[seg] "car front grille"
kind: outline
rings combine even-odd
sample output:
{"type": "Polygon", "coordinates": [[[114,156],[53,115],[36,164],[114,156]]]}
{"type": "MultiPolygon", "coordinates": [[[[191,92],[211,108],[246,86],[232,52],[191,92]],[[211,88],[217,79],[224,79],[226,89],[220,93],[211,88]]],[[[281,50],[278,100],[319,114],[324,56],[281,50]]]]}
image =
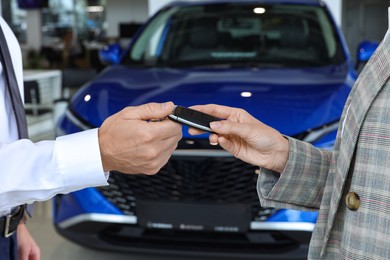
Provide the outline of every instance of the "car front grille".
{"type": "Polygon", "coordinates": [[[116,172],[111,172],[109,180],[110,185],[97,188],[112,203],[128,215],[136,215],[137,200],[147,200],[157,202],[167,202],[210,203],[230,204],[237,203],[242,203],[251,206],[252,216],[253,220],[261,221],[266,219],[270,215],[274,213],[274,209],[270,208],[263,208],[260,206],[256,189],[257,174],[254,173],[258,168],[233,157],[229,156],[172,156],[168,163],[155,175],[150,176],[146,175],[129,175],[116,172]]]}

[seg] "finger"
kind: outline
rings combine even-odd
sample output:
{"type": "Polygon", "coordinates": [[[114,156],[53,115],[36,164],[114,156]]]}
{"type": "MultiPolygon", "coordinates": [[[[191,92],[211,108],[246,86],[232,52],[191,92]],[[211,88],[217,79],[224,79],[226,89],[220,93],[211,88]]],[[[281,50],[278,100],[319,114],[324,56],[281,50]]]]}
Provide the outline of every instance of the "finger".
{"type": "Polygon", "coordinates": [[[209,114],[222,119],[226,119],[237,113],[237,108],[230,107],[226,106],[211,104],[207,104],[209,105],[201,105],[191,106],[190,108],[197,110],[204,113],[209,114]]]}
{"type": "Polygon", "coordinates": [[[182,138],[182,130],[181,126],[179,127],[175,126],[177,127],[171,128],[170,129],[172,130],[168,130],[164,137],[163,136],[162,140],[173,139],[177,142],[182,138]]]}
{"type": "Polygon", "coordinates": [[[152,130],[152,131],[161,136],[163,140],[169,138],[173,137],[178,138],[180,139],[182,135],[182,126],[179,124],[170,120],[163,120],[165,121],[153,122],[145,122],[152,130]]]}
{"type": "Polygon", "coordinates": [[[41,259],[40,255],[40,251],[38,250],[36,251],[35,251],[30,255],[30,259],[28,260],[39,260],[41,259]]]}
{"type": "Polygon", "coordinates": [[[251,135],[251,134],[254,130],[253,124],[251,124],[239,123],[227,120],[223,120],[223,121],[210,122],[210,127],[215,133],[223,135],[235,135],[245,139],[251,135]]]}
{"type": "Polygon", "coordinates": [[[233,142],[232,142],[226,138],[222,136],[219,136],[217,141],[220,146],[225,150],[231,153],[232,154],[234,154],[234,146],[233,142]]]}
{"type": "Polygon", "coordinates": [[[215,134],[210,134],[209,139],[210,144],[213,145],[218,145],[218,140],[219,136],[215,134]]]}
{"type": "Polygon", "coordinates": [[[158,154],[158,156],[151,161],[150,162],[147,169],[144,173],[149,175],[158,173],[159,170],[167,163],[173,152],[177,147],[178,142],[173,137],[172,140],[168,140],[160,143],[159,147],[160,147],[158,154]]]}
{"type": "Polygon", "coordinates": [[[188,129],[188,133],[191,135],[199,135],[205,133],[204,131],[198,129],[192,128],[191,127],[188,129]]]}
{"type": "Polygon", "coordinates": [[[164,103],[149,103],[134,107],[128,107],[125,111],[126,115],[127,113],[127,118],[134,119],[147,120],[154,119],[158,119],[167,117],[173,110],[174,106],[173,102],[168,102],[164,103]]]}
{"type": "Polygon", "coordinates": [[[159,154],[164,154],[164,153],[169,155],[169,157],[176,148],[177,148],[178,142],[179,141],[177,137],[175,136],[176,137],[172,137],[161,142],[160,146],[161,148],[161,153],[159,154]]]}
{"type": "Polygon", "coordinates": [[[26,250],[18,250],[18,258],[21,260],[28,260],[28,258],[29,252],[26,250]]]}

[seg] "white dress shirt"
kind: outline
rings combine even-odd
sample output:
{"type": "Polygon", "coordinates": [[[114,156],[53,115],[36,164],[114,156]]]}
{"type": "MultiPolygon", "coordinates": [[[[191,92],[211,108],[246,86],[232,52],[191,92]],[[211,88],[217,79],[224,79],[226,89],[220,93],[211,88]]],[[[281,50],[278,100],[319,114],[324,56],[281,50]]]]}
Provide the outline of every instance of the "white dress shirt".
{"type": "MultiPolygon", "coordinates": [[[[8,214],[13,207],[23,204],[38,201],[47,200],[59,193],[67,193],[87,187],[107,185],[107,178],[102,166],[99,147],[97,129],[90,130],[58,138],[54,141],[43,141],[34,143],[26,139],[18,140],[17,126],[10,101],[6,94],[3,66],[0,62],[0,167],[0,216],[8,214]]],[[[22,57],[19,43],[6,22],[0,16],[0,24],[7,40],[11,55],[19,88],[23,98],[23,78],[22,57]]]]}

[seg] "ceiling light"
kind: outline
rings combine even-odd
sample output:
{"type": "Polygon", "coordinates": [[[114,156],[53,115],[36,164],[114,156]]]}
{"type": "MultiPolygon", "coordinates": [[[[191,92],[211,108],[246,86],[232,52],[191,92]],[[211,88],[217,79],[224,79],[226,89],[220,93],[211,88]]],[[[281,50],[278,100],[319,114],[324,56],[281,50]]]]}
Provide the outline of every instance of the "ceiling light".
{"type": "Polygon", "coordinates": [[[258,7],[254,8],[253,12],[257,14],[264,14],[266,10],[265,8],[261,7],[258,7]]]}
{"type": "Polygon", "coordinates": [[[87,9],[88,12],[103,12],[104,8],[103,6],[88,6],[87,9]]]}

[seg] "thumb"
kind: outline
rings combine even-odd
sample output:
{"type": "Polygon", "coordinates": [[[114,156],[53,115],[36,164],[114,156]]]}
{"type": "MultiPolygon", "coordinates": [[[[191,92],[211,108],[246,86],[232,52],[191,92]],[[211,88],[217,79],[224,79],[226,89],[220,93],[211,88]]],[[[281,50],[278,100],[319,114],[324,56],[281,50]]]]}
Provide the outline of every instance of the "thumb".
{"type": "Polygon", "coordinates": [[[220,121],[210,122],[210,127],[215,133],[225,135],[235,135],[244,139],[245,139],[250,136],[253,130],[251,124],[240,123],[227,120],[224,120],[220,121]]]}
{"type": "Polygon", "coordinates": [[[135,107],[134,108],[130,113],[132,113],[131,118],[139,119],[144,120],[157,119],[164,118],[170,114],[173,110],[174,106],[173,102],[166,102],[164,103],[149,103],[135,107]]]}

